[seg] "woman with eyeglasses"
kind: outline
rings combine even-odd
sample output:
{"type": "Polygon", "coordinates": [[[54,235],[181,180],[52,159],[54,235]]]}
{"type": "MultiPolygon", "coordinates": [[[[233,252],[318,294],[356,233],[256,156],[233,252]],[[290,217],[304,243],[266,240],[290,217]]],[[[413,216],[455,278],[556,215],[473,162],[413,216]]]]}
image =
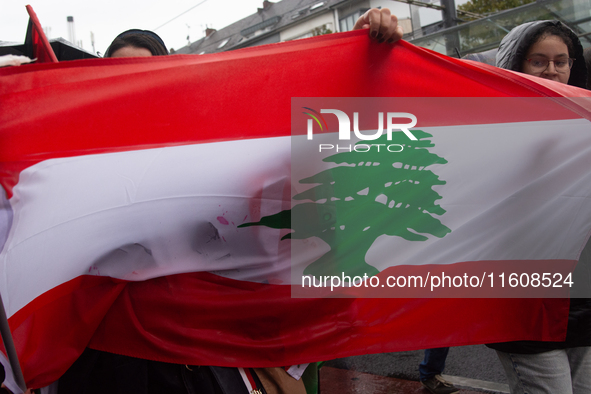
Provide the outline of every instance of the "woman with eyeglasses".
{"type": "MultiPolygon", "coordinates": [[[[569,317],[565,341],[557,342],[521,341],[491,344],[486,345],[496,350],[508,378],[511,393],[549,393],[572,394],[591,393],[591,299],[582,297],[589,297],[591,270],[591,241],[584,248],[573,276],[575,282],[571,294],[569,317]]],[[[587,72],[582,46],[576,34],[560,21],[537,21],[520,25],[505,36],[500,45],[496,57],[496,63],[498,67],[520,72],[586,89],[587,72]]]]}
{"type": "Polygon", "coordinates": [[[578,87],[585,88],[587,75],[582,46],[576,34],[569,28],[559,21],[538,21],[526,23],[518,26],[506,35],[501,42],[496,57],[496,63],[497,67],[513,70],[578,87]]]}

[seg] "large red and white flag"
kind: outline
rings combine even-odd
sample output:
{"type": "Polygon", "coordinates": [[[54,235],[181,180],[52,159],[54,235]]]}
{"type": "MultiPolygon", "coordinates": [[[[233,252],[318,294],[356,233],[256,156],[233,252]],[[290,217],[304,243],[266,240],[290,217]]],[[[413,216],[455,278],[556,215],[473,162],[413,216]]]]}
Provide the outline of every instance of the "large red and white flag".
{"type": "Polygon", "coordinates": [[[30,387],[40,387],[58,379],[86,347],[137,357],[184,364],[254,367],[291,365],[361,354],[524,339],[559,340],[565,336],[568,301],[543,292],[524,293],[521,288],[546,290],[546,279],[559,284],[568,293],[569,274],[588,238],[591,227],[591,140],[589,92],[473,63],[451,59],[402,42],[392,47],[370,41],[366,32],[353,32],[205,56],[173,56],[142,59],[98,59],[0,69],[0,182],[3,187],[0,238],[0,288],[25,377],[30,387]],[[417,123],[368,148],[355,131],[348,148],[323,139],[338,133],[337,116],[325,109],[340,109],[365,136],[377,127],[377,114],[414,115],[417,123]],[[366,275],[379,278],[379,294],[371,292],[374,282],[335,289],[336,279],[366,275]],[[320,291],[329,298],[299,292],[306,278],[327,280],[320,291]],[[375,112],[353,121],[358,104],[375,112]],[[498,292],[477,293],[482,284],[498,292]],[[293,148],[313,143],[312,151],[293,148]],[[452,292],[445,292],[447,274],[452,292]]]}

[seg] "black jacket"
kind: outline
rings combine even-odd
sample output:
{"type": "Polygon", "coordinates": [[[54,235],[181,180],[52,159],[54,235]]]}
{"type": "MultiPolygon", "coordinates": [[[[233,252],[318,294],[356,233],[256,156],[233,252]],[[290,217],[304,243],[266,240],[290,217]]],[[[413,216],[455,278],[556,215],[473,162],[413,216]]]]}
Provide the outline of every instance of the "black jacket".
{"type": "MultiPolygon", "coordinates": [[[[502,68],[515,71],[520,71],[528,49],[531,44],[532,37],[542,28],[549,25],[566,26],[559,21],[555,20],[548,20],[546,21],[537,21],[525,23],[516,27],[507,34],[500,43],[496,57],[496,66],[502,68]]],[[[568,84],[586,89],[587,73],[583,52],[583,48],[578,37],[573,31],[569,29],[569,34],[574,46],[574,52],[573,56],[575,59],[571,72],[568,84]]]]}
{"type": "MultiPolygon", "coordinates": [[[[589,292],[591,288],[591,239],[585,247],[573,275],[575,286],[571,291],[571,297],[566,340],[558,342],[522,341],[488,344],[487,346],[504,352],[526,354],[539,353],[555,349],[562,349],[583,346],[591,346],[591,301],[589,292]]],[[[521,71],[521,67],[534,35],[543,27],[550,25],[562,25],[560,21],[553,20],[551,21],[538,21],[526,23],[516,27],[503,38],[496,55],[496,66],[515,71],[521,71]]],[[[586,89],[587,72],[581,43],[576,34],[569,29],[571,39],[574,46],[574,55],[575,61],[572,68],[568,84],[586,89]]]]}

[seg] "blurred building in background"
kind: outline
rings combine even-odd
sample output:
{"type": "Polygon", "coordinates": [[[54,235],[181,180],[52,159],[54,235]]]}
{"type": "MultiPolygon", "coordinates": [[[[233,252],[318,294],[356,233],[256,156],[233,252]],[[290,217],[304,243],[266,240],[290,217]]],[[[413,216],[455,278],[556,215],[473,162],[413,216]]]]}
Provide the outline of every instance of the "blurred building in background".
{"type": "Polygon", "coordinates": [[[377,0],[284,0],[275,3],[265,0],[255,13],[219,30],[207,29],[204,37],[173,52],[180,54],[206,54],[309,37],[324,34],[351,30],[358,17],[372,7],[389,7],[397,17],[405,33],[404,38],[414,44],[454,57],[459,57],[496,48],[505,34],[514,27],[525,22],[544,19],[558,19],[572,28],[579,36],[585,47],[591,46],[591,0],[540,0],[515,8],[498,12],[479,14],[457,11],[453,0],[403,0],[397,1],[377,0]]]}
{"type": "Polygon", "coordinates": [[[400,12],[393,11],[398,15],[402,15],[400,22],[405,30],[412,31],[408,4],[379,0],[352,1],[348,0],[285,0],[274,3],[264,0],[257,12],[220,30],[207,29],[204,37],[174,52],[176,53],[193,54],[206,54],[259,45],[281,42],[324,34],[351,30],[359,16],[371,8],[376,7],[396,5],[400,12]]]}

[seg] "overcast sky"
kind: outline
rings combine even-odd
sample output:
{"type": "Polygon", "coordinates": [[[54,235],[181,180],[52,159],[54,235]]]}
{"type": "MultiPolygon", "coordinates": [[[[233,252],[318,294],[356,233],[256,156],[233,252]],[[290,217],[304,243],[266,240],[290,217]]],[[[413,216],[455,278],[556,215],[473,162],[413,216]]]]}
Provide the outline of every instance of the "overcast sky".
{"type": "Polygon", "coordinates": [[[25,5],[31,4],[39,19],[48,34],[48,38],[62,37],[68,40],[67,16],[74,16],[76,41],[82,41],[83,48],[92,52],[90,33],[94,33],[96,51],[103,53],[116,35],[131,28],[153,30],[162,37],[169,48],[179,48],[187,44],[187,34],[194,41],[202,37],[206,26],[219,29],[256,12],[258,7],[262,7],[263,0],[198,0],[36,0],[0,0],[0,41],[24,42],[28,20],[25,5]],[[156,28],[193,7],[198,6],[161,28],[156,28]]]}

